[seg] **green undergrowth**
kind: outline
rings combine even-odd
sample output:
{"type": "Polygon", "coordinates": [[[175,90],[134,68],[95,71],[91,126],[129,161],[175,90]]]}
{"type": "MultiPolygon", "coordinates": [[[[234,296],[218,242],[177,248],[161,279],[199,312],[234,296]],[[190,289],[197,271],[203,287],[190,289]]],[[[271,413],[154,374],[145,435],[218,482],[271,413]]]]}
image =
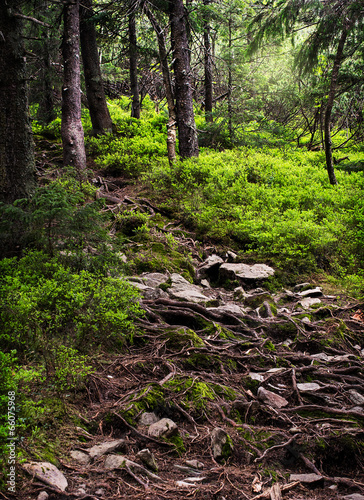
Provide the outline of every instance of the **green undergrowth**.
{"type": "MultiPolygon", "coordinates": [[[[198,238],[230,245],[237,250],[241,261],[255,262],[264,260],[277,268],[278,283],[292,284],[301,278],[319,275],[337,287],[342,286],[354,293],[362,296],[364,279],[363,262],[364,235],[363,231],[364,215],[362,200],[364,181],[362,168],[364,152],[360,144],[344,150],[349,159],[339,164],[336,173],[339,184],[334,187],[329,184],[323,151],[313,152],[293,144],[289,130],[272,122],[242,124],[233,146],[226,140],[224,148],[215,144],[217,150],[211,147],[202,113],[196,109],[196,121],[201,132],[200,158],[175,162],[169,166],[166,156],[166,111],[157,113],[152,102],[145,99],[141,120],[130,119],[125,99],[112,102],[110,109],[118,130],[116,135],[88,139],[89,152],[106,174],[127,177],[133,182],[143,183],[149,190],[149,196],[154,197],[160,208],[171,217],[179,218],[187,228],[196,232],[198,238]]],[[[333,142],[342,140],[339,133],[333,142]]],[[[156,269],[155,263],[148,268],[156,269]]]]}

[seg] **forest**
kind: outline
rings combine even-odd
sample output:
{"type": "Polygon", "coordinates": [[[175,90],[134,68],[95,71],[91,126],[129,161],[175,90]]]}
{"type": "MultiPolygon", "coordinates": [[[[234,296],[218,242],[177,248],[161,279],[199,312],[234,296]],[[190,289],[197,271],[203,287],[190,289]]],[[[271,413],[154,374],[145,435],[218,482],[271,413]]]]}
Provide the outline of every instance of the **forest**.
{"type": "Polygon", "coordinates": [[[146,499],[261,500],[364,499],[364,198],[364,4],[359,0],[0,0],[0,497],[7,499],[146,499]]]}

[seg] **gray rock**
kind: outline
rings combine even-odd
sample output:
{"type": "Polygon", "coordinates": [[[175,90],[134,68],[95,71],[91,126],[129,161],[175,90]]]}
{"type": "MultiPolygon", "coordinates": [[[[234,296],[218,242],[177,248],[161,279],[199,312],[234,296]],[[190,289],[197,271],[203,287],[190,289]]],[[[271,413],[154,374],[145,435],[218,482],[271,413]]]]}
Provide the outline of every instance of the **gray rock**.
{"type": "Polygon", "coordinates": [[[200,285],[201,283],[201,286],[208,289],[211,288],[209,281],[206,279],[202,279],[200,285]]]}
{"type": "Polygon", "coordinates": [[[220,270],[220,280],[233,279],[238,279],[243,282],[252,283],[269,278],[269,277],[274,275],[275,271],[270,267],[264,264],[256,264],[252,265],[242,264],[226,263],[221,265],[220,270]]]}
{"type": "Polygon", "coordinates": [[[125,440],[123,439],[116,439],[118,440],[108,441],[103,443],[99,445],[94,446],[88,450],[89,455],[93,458],[97,458],[105,454],[110,453],[114,451],[122,448],[125,449],[125,440]]]}
{"type": "Polygon", "coordinates": [[[68,485],[68,481],[61,471],[56,467],[52,464],[48,462],[31,462],[23,464],[23,468],[31,475],[36,477],[40,480],[54,488],[65,491],[68,485]]]}
{"type": "Polygon", "coordinates": [[[191,467],[200,470],[204,469],[205,465],[205,464],[197,460],[193,459],[192,460],[188,460],[185,462],[188,467],[191,467]]]}
{"type": "Polygon", "coordinates": [[[288,405],[288,401],[284,398],[278,395],[277,394],[267,390],[262,387],[259,387],[257,394],[258,398],[259,399],[264,402],[275,408],[280,408],[284,407],[288,405]]]}
{"type": "Polygon", "coordinates": [[[47,500],[49,498],[49,494],[47,492],[43,491],[41,492],[40,492],[37,498],[37,500],[47,500]]]}
{"type": "Polygon", "coordinates": [[[230,303],[231,304],[227,304],[216,307],[210,308],[210,307],[206,309],[215,312],[219,312],[223,313],[226,312],[234,315],[239,317],[243,317],[246,313],[244,309],[236,304],[230,303]]]}
{"type": "Polygon", "coordinates": [[[261,373],[249,372],[248,376],[253,380],[260,382],[263,382],[264,380],[264,375],[260,374],[261,373]]]}
{"type": "Polygon", "coordinates": [[[154,456],[150,451],[149,449],[142,449],[144,450],[140,450],[137,454],[137,456],[143,463],[145,465],[150,469],[156,472],[158,471],[158,467],[154,456]]]}
{"type": "Polygon", "coordinates": [[[299,306],[300,304],[304,309],[308,309],[314,305],[322,303],[321,302],[321,300],[319,298],[315,298],[307,297],[298,302],[299,306]]]}
{"type": "Polygon", "coordinates": [[[130,460],[123,456],[119,455],[108,455],[105,460],[104,467],[108,470],[114,470],[120,468],[129,468],[134,471],[138,473],[142,473],[146,475],[150,478],[159,481],[160,479],[159,477],[144,467],[130,460]]]}
{"type": "Polygon", "coordinates": [[[259,308],[258,313],[261,318],[267,318],[272,317],[274,316],[272,311],[270,303],[268,301],[264,301],[262,305],[259,308]]]}
{"type": "Polygon", "coordinates": [[[311,284],[307,282],[305,283],[298,284],[294,286],[294,290],[301,290],[301,291],[311,288],[311,284]]]}
{"type": "Polygon", "coordinates": [[[168,289],[168,293],[171,298],[179,300],[183,300],[203,304],[207,302],[211,299],[204,295],[201,287],[194,285],[190,283],[184,278],[180,274],[173,273],[171,277],[172,283],[171,287],[168,289]]]}
{"type": "Polygon", "coordinates": [[[125,457],[120,455],[116,455],[112,454],[113,455],[108,455],[105,460],[104,467],[108,470],[112,470],[125,467],[125,466],[128,461],[129,460],[125,457]]]}
{"type": "Polygon", "coordinates": [[[141,273],[140,278],[145,285],[149,287],[155,288],[168,281],[169,277],[168,275],[160,273],[141,273]]]}
{"type": "Polygon", "coordinates": [[[302,297],[319,297],[323,296],[322,288],[320,287],[316,287],[316,288],[305,290],[298,293],[299,296],[302,297]]]}
{"type": "Polygon", "coordinates": [[[83,488],[81,487],[77,489],[75,493],[80,496],[84,495],[86,494],[86,490],[83,488]]]}
{"type": "Polygon", "coordinates": [[[330,361],[331,358],[333,358],[325,353],[319,353],[317,354],[311,355],[311,359],[312,358],[315,360],[326,361],[330,361]]]}
{"type": "Polygon", "coordinates": [[[289,480],[293,482],[296,481],[307,484],[313,484],[324,480],[325,479],[321,476],[317,474],[313,473],[309,473],[307,474],[291,474],[289,478],[289,480]]]}
{"type": "Polygon", "coordinates": [[[364,496],[360,494],[356,493],[352,494],[341,497],[344,500],[364,500],[364,496]]]}
{"type": "Polygon", "coordinates": [[[164,418],[151,425],[148,430],[148,436],[156,438],[163,437],[167,438],[172,436],[178,432],[178,428],[176,424],[172,420],[167,418],[164,418]]]}
{"type": "Polygon", "coordinates": [[[235,262],[238,256],[237,254],[231,251],[227,251],[226,256],[228,262],[231,263],[231,262],[235,262]]]}
{"type": "Polygon", "coordinates": [[[357,405],[364,405],[364,395],[363,397],[360,393],[353,389],[350,389],[348,392],[349,397],[352,402],[357,405]]]}
{"type": "Polygon", "coordinates": [[[309,392],[316,391],[320,389],[320,385],[316,383],[297,383],[297,389],[303,392],[309,392]]]}
{"type": "Polygon", "coordinates": [[[155,288],[148,286],[143,283],[137,282],[130,282],[132,285],[140,291],[142,296],[147,300],[155,300],[159,298],[167,298],[168,294],[161,289],[157,287],[155,288]]]}
{"type": "Polygon", "coordinates": [[[90,457],[88,454],[81,451],[76,450],[72,450],[70,453],[71,458],[75,461],[82,465],[86,465],[90,463],[90,457]]]}
{"type": "Polygon", "coordinates": [[[198,276],[200,278],[205,278],[211,276],[211,273],[214,273],[216,269],[217,270],[220,265],[224,263],[223,259],[220,257],[216,255],[211,255],[199,266],[197,270],[198,276]]]}
{"type": "Polygon", "coordinates": [[[211,434],[211,443],[213,455],[216,460],[226,459],[232,454],[233,450],[233,445],[230,437],[223,429],[219,428],[214,428],[211,434]]]}
{"type": "Polygon", "coordinates": [[[139,424],[141,425],[148,426],[153,424],[159,421],[160,420],[154,412],[145,412],[140,416],[139,420],[139,424]]]}
{"type": "Polygon", "coordinates": [[[100,488],[95,491],[95,495],[104,496],[105,496],[105,489],[101,488],[100,488]]]}

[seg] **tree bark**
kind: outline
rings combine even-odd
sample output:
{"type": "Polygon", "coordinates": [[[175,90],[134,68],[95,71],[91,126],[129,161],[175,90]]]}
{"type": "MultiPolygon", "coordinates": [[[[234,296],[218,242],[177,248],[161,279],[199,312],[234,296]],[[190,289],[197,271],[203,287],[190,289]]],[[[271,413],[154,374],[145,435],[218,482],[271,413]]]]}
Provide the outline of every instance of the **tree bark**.
{"type": "Polygon", "coordinates": [[[64,9],[64,33],[62,45],[62,50],[64,69],[64,79],[62,91],[62,116],[61,131],[63,147],[63,164],[74,167],[81,177],[86,167],[86,157],[84,141],[84,133],[81,120],[81,99],[80,76],[79,39],[79,0],[70,1],[65,2],[64,9]]]}
{"type": "Polygon", "coordinates": [[[113,129],[113,125],[107,105],[103,85],[99,59],[95,27],[91,19],[93,15],[92,6],[92,0],[83,0],[80,10],[80,33],[81,49],[83,64],[87,98],[92,126],[93,127],[92,134],[96,135],[108,133],[112,133],[113,129]]]}
{"type": "MultiPolygon", "coordinates": [[[[206,12],[203,26],[204,36],[204,80],[205,108],[205,116],[206,122],[212,123],[213,121],[212,108],[213,110],[213,88],[212,65],[211,51],[210,34],[209,14],[206,12]]],[[[205,5],[207,8],[211,0],[203,0],[204,7],[205,5]]]]}
{"type": "Polygon", "coordinates": [[[42,65],[40,82],[41,92],[38,110],[37,113],[37,120],[46,125],[52,122],[56,117],[54,98],[53,93],[54,77],[52,69],[52,63],[49,32],[49,29],[43,29],[41,34],[42,40],[41,48],[42,54],[41,58],[43,66],[42,65]]]}
{"type": "Polygon", "coordinates": [[[183,0],[169,0],[169,5],[171,32],[171,39],[174,63],[173,64],[175,80],[175,91],[177,120],[179,143],[179,153],[182,158],[197,157],[199,153],[197,133],[194,116],[191,79],[191,74],[189,60],[189,53],[185,19],[185,14],[183,0]]]}
{"type": "Polygon", "coordinates": [[[0,132],[0,200],[6,203],[10,203],[17,199],[31,196],[36,186],[33,140],[28,108],[24,50],[22,38],[22,21],[11,14],[14,2],[10,0],[0,0],[0,132]]]}
{"type": "Polygon", "coordinates": [[[331,131],[330,129],[331,115],[334,102],[337,83],[339,72],[341,65],[345,43],[347,38],[347,29],[344,27],[340,38],[334,62],[332,72],[329,93],[325,111],[324,126],[324,139],[326,162],[326,166],[329,178],[330,184],[335,185],[338,183],[335,175],[333,162],[332,151],[331,131]]]}
{"type": "Polygon", "coordinates": [[[136,34],[135,13],[134,8],[135,7],[131,6],[131,11],[128,16],[129,30],[129,51],[130,73],[130,80],[132,99],[132,105],[131,116],[138,119],[140,118],[140,112],[139,89],[138,81],[137,64],[137,38],[136,34]]]}
{"type": "Polygon", "coordinates": [[[145,4],[144,9],[146,14],[152,25],[157,37],[160,60],[167,103],[169,117],[167,125],[167,148],[169,163],[172,164],[176,157],[176,146],[177,124],[176,110],[174,100],[171,77],[168,64],[166,44],[165,41],[165,35],[163,30],[158,23],[153,14],[145,4]]]}

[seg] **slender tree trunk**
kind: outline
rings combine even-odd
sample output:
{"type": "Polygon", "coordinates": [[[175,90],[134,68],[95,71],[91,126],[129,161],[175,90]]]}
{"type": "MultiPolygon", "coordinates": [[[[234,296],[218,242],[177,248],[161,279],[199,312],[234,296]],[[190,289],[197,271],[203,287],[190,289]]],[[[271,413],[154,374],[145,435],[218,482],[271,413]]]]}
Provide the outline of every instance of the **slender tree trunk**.
{"type": "Polygon", "coordinates": [[[62,45],[62,50],[64,69],[64,79],[62,91],[62,118],[61,131],[63,146],[63,162],[66,167],[68,165],[74,167],[80,176],[86,167],[86,158],[84,140],[84,133],[81,120],[81,99],[80,76],[79,39],[79,0],[70,0],[65,3],[64,8],[64,33],[62,45]]]}
{"type": "Polygon", "coordinates": [[[144,10],[152,25],[157,37],[161,67],[162,70],[163,80],[166,96],[169,117],[167,125],[167,144],[168,158],[171,165],[176,157],[176,146],[177,124],[176,110],[174,100],[171,78],[168,64],[166,44],[165,41],[165,35],[163,30],[158,23],[153,14],[145,4],[144,10]]]}
{"type": "Polygon", "coordinates": [[[42,71],[41,86],[42,92],[37,113],[37,120],[44,124],[48,124],[56,118],[56,113],[54,105],[53,88],[53,81],[54,83],[50,48],[49,33],[47,29],[41,34],[43,40],[42,45],[42,60],[43,64],[42,71]]]}
{"type": "Polygon", "coordinates": [[[113,125],[107,105],[103,85],[99,59],[95,27],[91,19],[93,15],[92,8],[92,0],[83,0],[80,10],[80,34],[81,48],[87,97],[91,121],[93,129],[92,131],[93,135],[97,135],[107,133],[112,133],[113,129],[113,125]]]}
{"type": "Polygon", "coordinates": [[[332,146],[330,126],[332,110],[334,102],[337,83],[340,68],[345,44],[347,37],[347,29],[344,28],[341,35],[336,54],[333,66],[330,85],[329,93],[325,111],[324,126],[324,139],[326,162],[326,166],[329,178],[330,184],[335,185],[337,184],[337,180],[334,171],[332,152],[332,146]]]}
{"type": "Polygon", "coordinates": [[[22,22],[10,14],[14,3],[12,0],[0,0],[0,131],[0,201],[10,203],[17,199],[31,196],[36,186],[35,168],[33,146],[33,141],[28,109],[24,50],[22,38],[22,22]]]}
{"type": "Polygon", "coordinates": [[[137,61],[137,39],[136,32],[135,13],[132,9],[128,17],[129,27],[129,50],[130,72],[130,80],[132,99],[132,105],[131,116],[139,119],[140,117],[139,85],[138,84],[137,61]]]}
{"type": "MultiPolygon", "coordinates": [[[[213,117],[212,113],[213,105],[213,88],[212,65],[211,50],[210,35],[210,31],[209,16],[207,12],[204,21],[204,28],[203,26],[204,34],[204,77],[205,111],[205,116],[206,122],[213,122],[213,117]]],[[[203,0],[204,6],[208,6],[211,0],[203,0]]]]}
{"type": "Polygon", "coordinates": [[[228,26],[229,33],[228,46],[229,50],[228,73],[228,93],[227,97],[228,103],[228,123],[229,137],[231,141],[233,141],[233,137],[232,114],[233,114],[232,107],[232,67],[231,69],[232,63],[232,20],[230,15],[228,26]]]}
{"type": "Polygon", "coordinates": [[[185,19],[185,14],[183,0],[169,0],[170,12],[171,38],[174,64],[175,87],[175,91],[180,157],[185,158],[193,157],[199,155],[197,133],[194,116],[191,79],[191,74],[189,60],[189,53],[185,19]]]}

